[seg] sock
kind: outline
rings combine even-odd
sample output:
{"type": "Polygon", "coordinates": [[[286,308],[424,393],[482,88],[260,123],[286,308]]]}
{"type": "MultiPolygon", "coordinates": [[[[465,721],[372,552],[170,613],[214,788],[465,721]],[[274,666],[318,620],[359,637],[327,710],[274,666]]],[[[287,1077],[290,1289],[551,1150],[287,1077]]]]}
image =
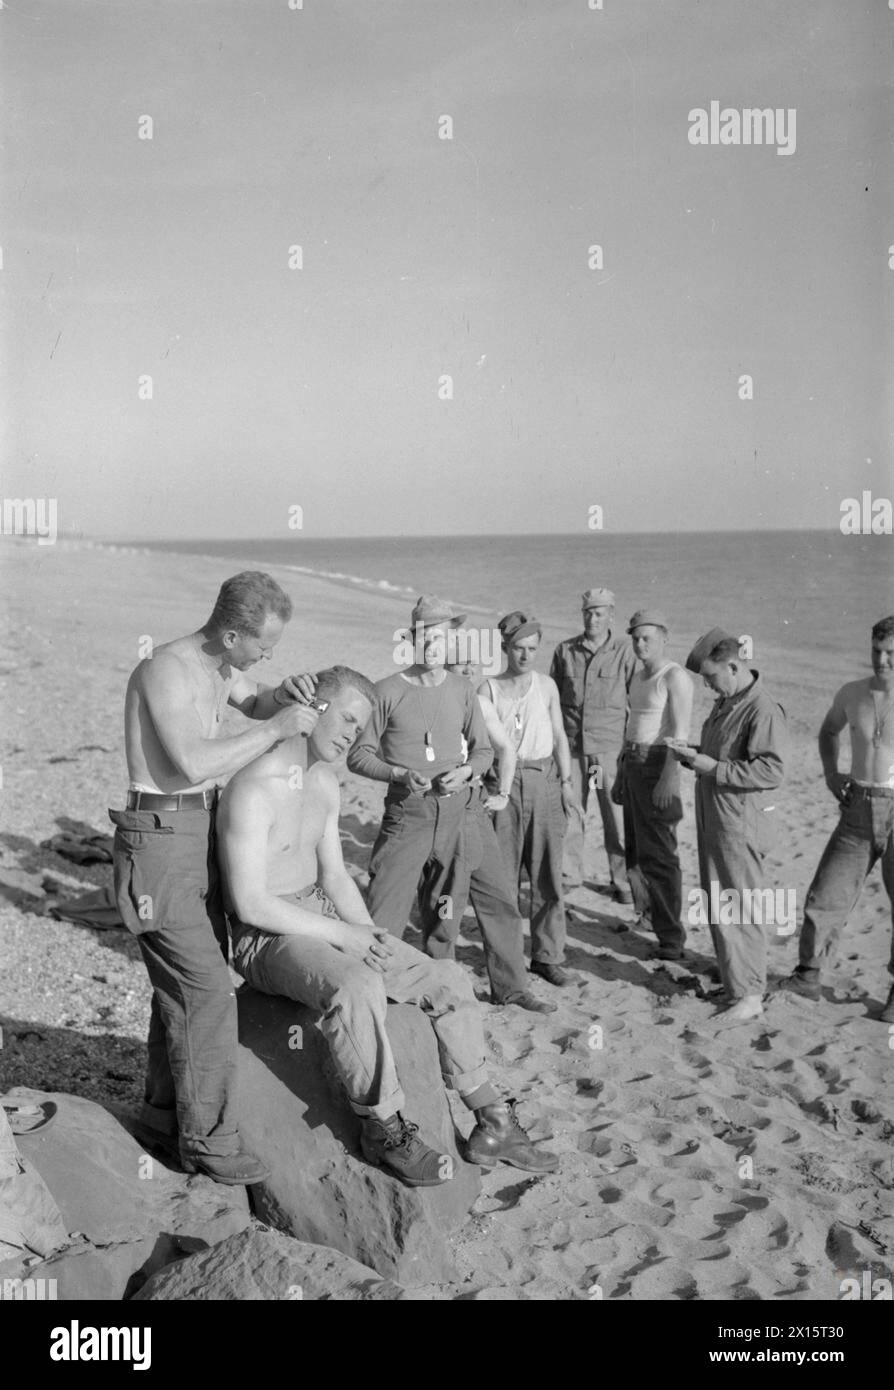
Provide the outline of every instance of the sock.
{"type": "Polygon", "coordinates": [[[465,1106],[472,1110],[476,1110],[482,1107],[501,1103],[501,1098],[492,1083],[486,1082],[472,1092],[462,1096],[461,1098],[465,1106]]]}

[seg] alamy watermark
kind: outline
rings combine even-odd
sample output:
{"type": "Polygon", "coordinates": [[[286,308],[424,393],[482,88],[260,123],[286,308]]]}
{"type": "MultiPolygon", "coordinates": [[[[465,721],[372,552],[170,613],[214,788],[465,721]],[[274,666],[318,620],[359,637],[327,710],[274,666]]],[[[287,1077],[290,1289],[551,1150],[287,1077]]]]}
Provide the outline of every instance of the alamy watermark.
{"type": "Polygon", "coordinates": [[[57,500],[53,498],[3,498],[0,507],[0,527],[3,535],[19,535],[36,536],[40,545],[55,544],[58,535],[57,518],[57,500]]]}
{"type": "Polygon", "coordinates": [[[395,664],[406,667],[424,663],[426,648],[435,643],[443,646],[443,653],[437,653],[447,666],[473,664],[481,667],[485,676],[497,676],[502,668],[501,632],[496,628],[480,628],[476,627],[448,628],[445,634],[426,637],[425,624],[417,623],[414,628],[400,628],[393,633],[394,648],[393,657],[395,664]]]}
{"type": "Polygon", "coordinates": [[[777,156],[790,156],[796,151],[796,108],[737,108],[721,107],[720,101],[711,99],[708,109],[694,108],[688,112],[689,125],[688,140],[691,145],[775,145],[777,156]]]}
{"type": "Polygon", "coordinates": [[[688,897],[689,904],[687,918],[691,926],[723,925],[774,925],[779,936],[793,935],[796,924],[796,890],[792,888],[743,888],[722,888],[718,881],[712,879],[708,893],[702,888],[690,890],[688,897]]]}

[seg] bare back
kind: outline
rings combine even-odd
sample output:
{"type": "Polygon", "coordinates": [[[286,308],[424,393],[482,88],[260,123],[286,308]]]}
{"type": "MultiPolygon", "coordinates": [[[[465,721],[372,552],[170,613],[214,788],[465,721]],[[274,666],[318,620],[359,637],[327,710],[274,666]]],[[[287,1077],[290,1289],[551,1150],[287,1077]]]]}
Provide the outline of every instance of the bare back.
{"type": "Polygon", "coordinates": [[[230,666],[213,672],[201,663],[192,637],[182,637],[162,646],[135,668],[129,680],[125,700],[125,741],[128,770],[131,784],[140,788],[165,793],[204,789],[215,785],[217,780],[211,777],[191,786],[171,760],[155,720],[172,705],[195,721],[196,733],[205,738],[217,738],[234,677],[230,666]]]}

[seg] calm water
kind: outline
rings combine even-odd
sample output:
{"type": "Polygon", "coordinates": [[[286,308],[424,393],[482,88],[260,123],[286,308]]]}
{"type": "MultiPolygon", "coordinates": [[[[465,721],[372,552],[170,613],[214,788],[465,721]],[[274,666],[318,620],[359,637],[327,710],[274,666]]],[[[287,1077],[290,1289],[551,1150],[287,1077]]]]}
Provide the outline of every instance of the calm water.
{"type": "Polygon", "coordinates": [[[341,585],[407,596],[408,608],[419,592],[434,592],[477,614],[500,615],[516,607],[534,613],[547,627],[572,632],[579,628],[579,600],[582,589],[603,584],[616,591],[619,619],[650,603],[664,608],[675,636],[690,637],[718,623],[753,636],[766,646],[828,654],[866,653],[871,624],[894,610],[894,570],[891,537],[807,532],[637,534],[606,536],[596,532],[581,536],[306,539],[299,534],[287,540],[144,542],[145,548],[220,556],[222,573],[243,566],[286,565],[341,585]]]}

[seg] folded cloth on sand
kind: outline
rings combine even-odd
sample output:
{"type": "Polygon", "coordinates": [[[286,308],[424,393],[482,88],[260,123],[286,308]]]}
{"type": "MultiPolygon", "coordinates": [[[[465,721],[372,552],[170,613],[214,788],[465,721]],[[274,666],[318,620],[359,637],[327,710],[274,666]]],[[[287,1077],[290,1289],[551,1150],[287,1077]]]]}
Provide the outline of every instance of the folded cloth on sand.
{"type": "Polygon", "coordinates": [[[45,1256],[69,1243],[69,1235],[58,1206],[36,1169],[21,1155],[2,1106],[0,1106],[0,1261],[12,1259],[25,1253],[45,1256]]]}
{"type": "Polygon", "coordinates": [[[113,837],[99,832],[92,834],[73,834],[69,832],[62,832],[41,843],[40,848],[48,849],[73,862],[81,864],[112,863],[113,837]]]}
{"type": "Polygon", "coordinates": [[[58,920],[65,920],[100,930],[105,930],[125,927],[118,908],[113,885],[109,885],[71,899],[59,899],[48,904],[47,911],[48,915],[58,920]]]}

